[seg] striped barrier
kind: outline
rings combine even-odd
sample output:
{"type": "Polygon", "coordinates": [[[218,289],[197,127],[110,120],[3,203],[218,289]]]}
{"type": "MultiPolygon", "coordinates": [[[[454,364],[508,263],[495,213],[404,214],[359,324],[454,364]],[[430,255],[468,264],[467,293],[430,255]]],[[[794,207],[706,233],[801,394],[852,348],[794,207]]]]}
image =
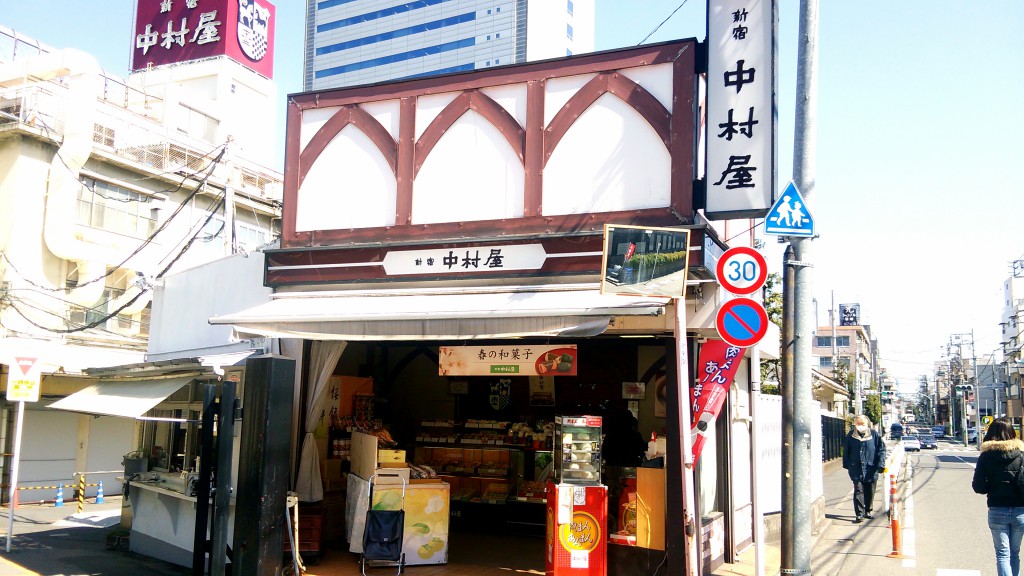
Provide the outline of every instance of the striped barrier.
{"type": "Polygon", "coordinates": [[[902,536],[897,489],[897,482],[896,473],[889,474],[890,486],[890,491],[889,495],[890,505],[890,525],[892,532],[892,551],[885,557],[899,559],[904,558],[902,551],[902,536]]]}
{"type": "MultiPolygon", "coordinates": [[[[78,511],[82,512],[84,508],[86,487],[97,487],[95,504],[105,503],[103,491],[103,482],[87,483],[85,481],[88,474],[98,475],[123,473],[123,470],[104,470],[84,473],[74,472],[74,480],[68,484],[28,486],[18,486],[14,492],[15,503],[19,500],[18,495],[24,491],[47,490],[57,490],[53,501],[55,507],[64,506],[64,488],[74,489],[73,498],[79,501],[78,511]]],[[[6,494],[9,488],[4,483],[0,488],[6,494]]],[[[42,503],[46,500],[31,501],[42,503]]]]}

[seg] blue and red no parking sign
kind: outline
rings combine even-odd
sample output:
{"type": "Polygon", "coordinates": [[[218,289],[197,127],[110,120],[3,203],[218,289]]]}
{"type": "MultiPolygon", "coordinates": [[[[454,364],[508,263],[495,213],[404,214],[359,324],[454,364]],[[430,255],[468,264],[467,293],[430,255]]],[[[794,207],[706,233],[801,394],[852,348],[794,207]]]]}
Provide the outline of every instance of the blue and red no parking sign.
{"type": "Polygon", "coordinates": [[[769,321],[764,307],[759,303],[747,298],[735,298],[722,304],[716,316],[716,326],[719,334],[724,341],[734,346],[745,348],[758,343],[767,331],[769,321]]]}

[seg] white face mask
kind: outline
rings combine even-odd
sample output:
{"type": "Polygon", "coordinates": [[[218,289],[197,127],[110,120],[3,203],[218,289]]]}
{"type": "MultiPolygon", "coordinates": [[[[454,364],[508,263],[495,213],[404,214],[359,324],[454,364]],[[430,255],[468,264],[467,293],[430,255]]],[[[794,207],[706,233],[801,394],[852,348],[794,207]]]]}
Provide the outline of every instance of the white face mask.
{"type": "Polygon", "coordinates": [[[855,427],[858,433],[863,434],[867,432],[868,428],[866,425],[857,425],[855,427]]]}

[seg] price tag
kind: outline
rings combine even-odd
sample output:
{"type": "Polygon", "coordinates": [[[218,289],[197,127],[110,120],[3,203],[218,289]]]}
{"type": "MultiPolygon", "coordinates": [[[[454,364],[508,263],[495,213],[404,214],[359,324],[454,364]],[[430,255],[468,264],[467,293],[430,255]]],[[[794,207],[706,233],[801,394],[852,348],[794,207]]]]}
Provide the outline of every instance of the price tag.
{"type": "Polygon", "coordinates": [[[590,553],[587,551],[572,551],[570,555],[570,568],[589,568],[589,559],[590,553]]]}

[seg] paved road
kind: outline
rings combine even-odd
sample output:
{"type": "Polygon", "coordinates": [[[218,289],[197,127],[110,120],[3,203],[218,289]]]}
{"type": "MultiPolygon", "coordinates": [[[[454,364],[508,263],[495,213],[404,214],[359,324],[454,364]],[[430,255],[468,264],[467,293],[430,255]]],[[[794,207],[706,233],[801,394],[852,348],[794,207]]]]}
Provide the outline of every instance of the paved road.
{"type": "Polygon", "coordinates": [[[82,514],[76,514],[76,506],[55,507],[51,504],[30,504],[19,506],[15,511],[11,553],[5,553],[9,510],[5,507],[0,510],[0,576],[58,575],[63,576],[119,576],[133,574],[157,576],[180,576],[191,574],[189,570],[127,551],[125,545],[113,550],[108,545],[108,536],[118,532],[121,506],[121,497],[107,497],[104,504],[87,504],[82,514]]]}
{"type": "Polygon", "coordinates": [[[833,522],[815,549],[813,569],[814,575],[845,576],[861,576],[873,574],[892,574],[920,576],[995,576],[995,563],[990,533],[987,527],[985,497],[973,493],[970,484],[978,452],[955,443],[939,441],[939,449],[910,454],[905,476],[903,548],[905,559],[886,558],[892,550],[892,533],[884,514],[859,525],[852,524],[852,491],[826,502],[826,513],[833,522]]]}

